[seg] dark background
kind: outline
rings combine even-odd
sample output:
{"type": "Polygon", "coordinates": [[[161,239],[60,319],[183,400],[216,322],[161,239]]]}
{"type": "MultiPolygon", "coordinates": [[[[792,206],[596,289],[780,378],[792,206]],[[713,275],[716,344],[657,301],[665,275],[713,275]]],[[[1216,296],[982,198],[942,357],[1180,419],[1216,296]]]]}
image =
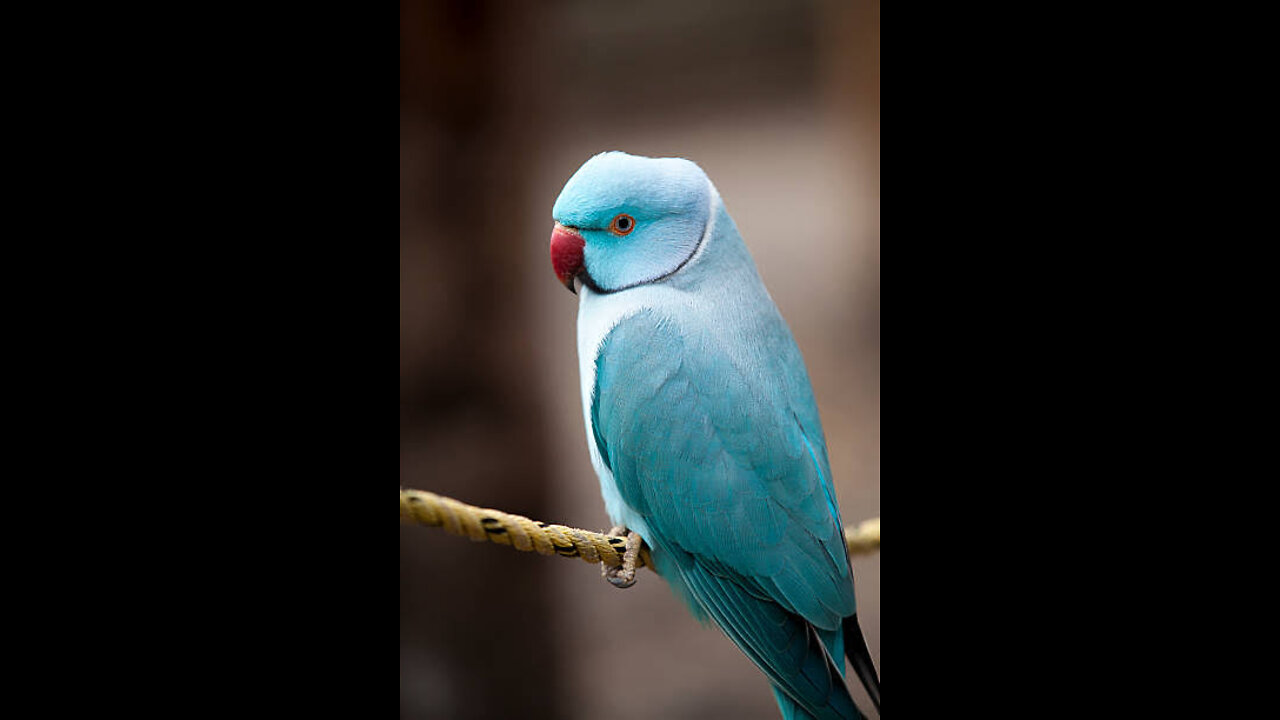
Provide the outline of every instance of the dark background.
{"type": "MultiPolygon", "coordinates": [[[[694,159],[715,182],[807,360],[825,426],[842,511],[848,524],[880,515],[879,236],[879,2],[510,2],[405,2],[400,13],[400,483],[544,520],[600,530],[608,529],[582,426],[575,341],[577,301],[555,281],[547,255],[551,206],[567,178],[590,156],[606,150],[694,159]]],[[[615,591],[585,562],[525,554],[416,527],[400,528],[400,712],[402,718],[777,718],[767,681],[718,630],[698,626],[659,579],[645,570],[632,590],[615,591]]],[[[860,618],[878,666],[880,645],[879,554],[854,560],[860,618]]]]}

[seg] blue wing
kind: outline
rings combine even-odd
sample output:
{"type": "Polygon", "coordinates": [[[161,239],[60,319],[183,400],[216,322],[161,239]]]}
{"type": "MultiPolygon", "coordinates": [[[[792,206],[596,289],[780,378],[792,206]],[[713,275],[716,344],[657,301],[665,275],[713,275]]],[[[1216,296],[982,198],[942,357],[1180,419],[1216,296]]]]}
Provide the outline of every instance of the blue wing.
{"type": "Polygon", "coordinates": [[[857,717],[842,678],[844,663],[837,646],[842,619],[855,611],[854,592],[820,424],[801,357],[779,315],[772,311],[734,323],[691,327],[650,309],[624,319],[607,337],[597,359],[596,387],[591,407],[594,438],[624,500],[645,519],[658,568],[695,610],[710,616],[781,690],[813,717],[857,717]]]}

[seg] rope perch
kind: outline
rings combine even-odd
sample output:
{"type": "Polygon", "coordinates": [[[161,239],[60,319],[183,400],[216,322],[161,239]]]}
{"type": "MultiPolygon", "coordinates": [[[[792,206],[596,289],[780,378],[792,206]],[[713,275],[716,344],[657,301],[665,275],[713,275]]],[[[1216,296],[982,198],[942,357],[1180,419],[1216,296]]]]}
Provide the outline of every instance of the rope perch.
{"type": "MultiPolygon", "coordinates": [[[[512,547],[520,551],[579,558],[589,563],[603,563],[612,567],[620,567],[625,549],[625,538],[560,525],[548,524],[522,516],[466,504],[450,498],[423,491],[400,489],[400,523],[440,527],[450,534],[467,537],[476,542],[487,541],[512,547]]],[[[880,518],[874,518],[863,522],[856,527],[845,527],[845,536],[850,554],[872,554],[880,549],[880,518]]],[[[643,546],[636,566],[650,565],[648,548],[643,546]]]]}

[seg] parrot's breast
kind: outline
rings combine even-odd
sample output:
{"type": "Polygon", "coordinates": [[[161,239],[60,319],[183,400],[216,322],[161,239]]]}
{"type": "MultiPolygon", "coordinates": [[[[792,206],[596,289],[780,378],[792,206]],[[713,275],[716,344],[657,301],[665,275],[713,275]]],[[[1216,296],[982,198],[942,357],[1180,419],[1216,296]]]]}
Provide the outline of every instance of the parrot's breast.
{"type": "Polygon", "coordinates": [[[649,530],[646,520],[623,499],[612,472],[602,456],[597,445],[591,410],[596,381],[599,356],[608,335],[624,319],[645,310],[668,308],[679,301],[679,293],[664,285],[643,285],[623,292],[600,294],[585,286],[581,288],[578,321],[578,349],[582,402],[587,442],[592,462],[598,476],[607,513],[614,524],[623,525],[647,538],[649,530]]]}

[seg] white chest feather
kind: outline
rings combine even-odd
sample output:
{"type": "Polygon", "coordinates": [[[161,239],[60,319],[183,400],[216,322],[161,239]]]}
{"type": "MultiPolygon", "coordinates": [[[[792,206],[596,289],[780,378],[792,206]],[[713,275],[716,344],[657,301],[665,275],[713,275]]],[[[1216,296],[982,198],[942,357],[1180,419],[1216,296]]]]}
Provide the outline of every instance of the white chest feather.
{"type": "Polygon", "coordinates": [[[591,409],[596,380],[597,363],[602,344],[610,332],[624,319],[646,309],[659,309],[672,303],[678,293],[663,285],[647,285],[618,293],[604,294],[593,293],[588,287],[582,287],[578,317],[578,353],[580,369],[581,391],[587,442],[592,462],[598,476],[607,513],[613,523],[623,525],[645,536],[647,531],[646,523],[622,498],[611,471],[603,461],[595,440],[591,409]]]}

